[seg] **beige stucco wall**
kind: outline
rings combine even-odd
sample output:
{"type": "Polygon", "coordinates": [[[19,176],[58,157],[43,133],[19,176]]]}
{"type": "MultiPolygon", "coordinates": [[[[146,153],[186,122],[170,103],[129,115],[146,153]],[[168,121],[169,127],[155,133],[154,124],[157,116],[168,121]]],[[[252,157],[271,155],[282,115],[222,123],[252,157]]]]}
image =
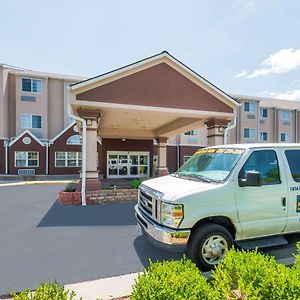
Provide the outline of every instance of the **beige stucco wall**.
{"type": "Polygon", "coordinates": [[[9,112],[8,108],[9,108],[8,87],[8,74],[9,76],[8,70],[0,66],[0,138],[8,137],[9,135],[9,112]]]}

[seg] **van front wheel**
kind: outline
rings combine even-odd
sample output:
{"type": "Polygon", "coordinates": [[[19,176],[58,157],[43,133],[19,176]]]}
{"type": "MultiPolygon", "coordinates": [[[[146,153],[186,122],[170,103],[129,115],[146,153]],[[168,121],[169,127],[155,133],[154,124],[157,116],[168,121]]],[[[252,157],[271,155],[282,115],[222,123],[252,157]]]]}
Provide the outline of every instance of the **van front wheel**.
{"type": "Polygon", "coordinates": [[[203,270],[210,270],[224,258],[226,250],[231,248],[233,244],[233,239],[229,231],[223,227],[216,224],[209,223],[200,226],[192,235],[188,245],[187,253],[190,258],[194,261],[199,268],[203,270]]]}

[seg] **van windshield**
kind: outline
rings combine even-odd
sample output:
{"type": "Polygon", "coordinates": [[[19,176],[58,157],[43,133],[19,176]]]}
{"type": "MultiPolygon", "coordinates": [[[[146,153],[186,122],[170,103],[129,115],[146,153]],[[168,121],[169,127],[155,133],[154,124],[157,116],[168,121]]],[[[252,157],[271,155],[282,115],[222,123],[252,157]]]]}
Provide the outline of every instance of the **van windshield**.
{"type": "Polygon", "coordinates": [[[185,176],[197,178],[203,181],[207,181],[208,182],[213,181],[220,182],[226,180],[226,179],[234,167],[241,156],[245,151],[244,149],[228,148],[205,148],[198,151],[179,168],[175,175],[180,176],[185,176]]]}

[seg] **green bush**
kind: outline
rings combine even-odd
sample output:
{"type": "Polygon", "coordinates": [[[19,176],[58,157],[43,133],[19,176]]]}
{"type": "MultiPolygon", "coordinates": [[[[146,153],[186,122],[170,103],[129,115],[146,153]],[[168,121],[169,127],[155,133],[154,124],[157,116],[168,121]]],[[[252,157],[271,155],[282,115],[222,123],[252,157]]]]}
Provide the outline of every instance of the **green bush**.
{"type": "Polygon", "coordinates": [[[296,245],[297,247],[298,253],[299,254],[295,255],[295,262],[294,264],[295,268],[299,270],[300,272],[300,243],[299,241],[296,245]]]}
{"type": "Polygon", "coordinates": [[[256,251],[244,252],[246,251],[236,251],[232,248],[227,254],[225,258],[216,268],[212,273],[213,278],[212,282],[216,290],[223,297],[219,299],[274,299],[278,300],[282,299],[286,300],[293,299],[300,299],[300,293],[299,274],[294,268],[290,268],[276,263],[275,258],[270,256],[261,254],[256,251]]]}
{"type": "Polygon", "coordinates": [[[130,189],[138,189],[140,185],[142,182],[142,180],[140,179],[135,179],[131,182],[130,186],[130,189]]]}
{"type": "Polygon", "coordinates": [[[68,183],[64,190],[64,192],[75,192],[76,190],[76,183],[68,183]]]}
{"type": "Polygon", "coordinates": [[[131,298],[133,300],[177,300],[216,299],[216,294],[212,289],[206,279],[192,262],[184,258],[177,261],[169,261],[150,263],[149,267],[145,269],[143,273],[139,275],[133,287],[133,292],[131,298]]]}
{"type": "Polygon", "coordinates": [[[64,287],[58,286],[60,285],[56,282],[51,284],[49,283],[43,283],[39,285],[34,293],[33,293],[28,289],[18,294],[17,295],[14,291],[11,295],[12,296],[14,300],[74,300],[76,295],[74,291],[65,290],[64,287]]]}

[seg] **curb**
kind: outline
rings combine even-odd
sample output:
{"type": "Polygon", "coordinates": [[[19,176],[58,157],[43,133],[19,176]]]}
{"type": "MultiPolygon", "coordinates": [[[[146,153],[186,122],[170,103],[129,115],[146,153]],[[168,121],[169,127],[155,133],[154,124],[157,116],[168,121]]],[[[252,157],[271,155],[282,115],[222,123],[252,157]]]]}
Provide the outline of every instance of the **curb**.
{"type": "Polygon", "coordinates": [[[45,184],[63,184],[76,182],[73,180],[56,180],[54,181],[26,181],[20,182],[4,183],[0,184],[0,187],[12,186],[27,185],[45,184]]]}

